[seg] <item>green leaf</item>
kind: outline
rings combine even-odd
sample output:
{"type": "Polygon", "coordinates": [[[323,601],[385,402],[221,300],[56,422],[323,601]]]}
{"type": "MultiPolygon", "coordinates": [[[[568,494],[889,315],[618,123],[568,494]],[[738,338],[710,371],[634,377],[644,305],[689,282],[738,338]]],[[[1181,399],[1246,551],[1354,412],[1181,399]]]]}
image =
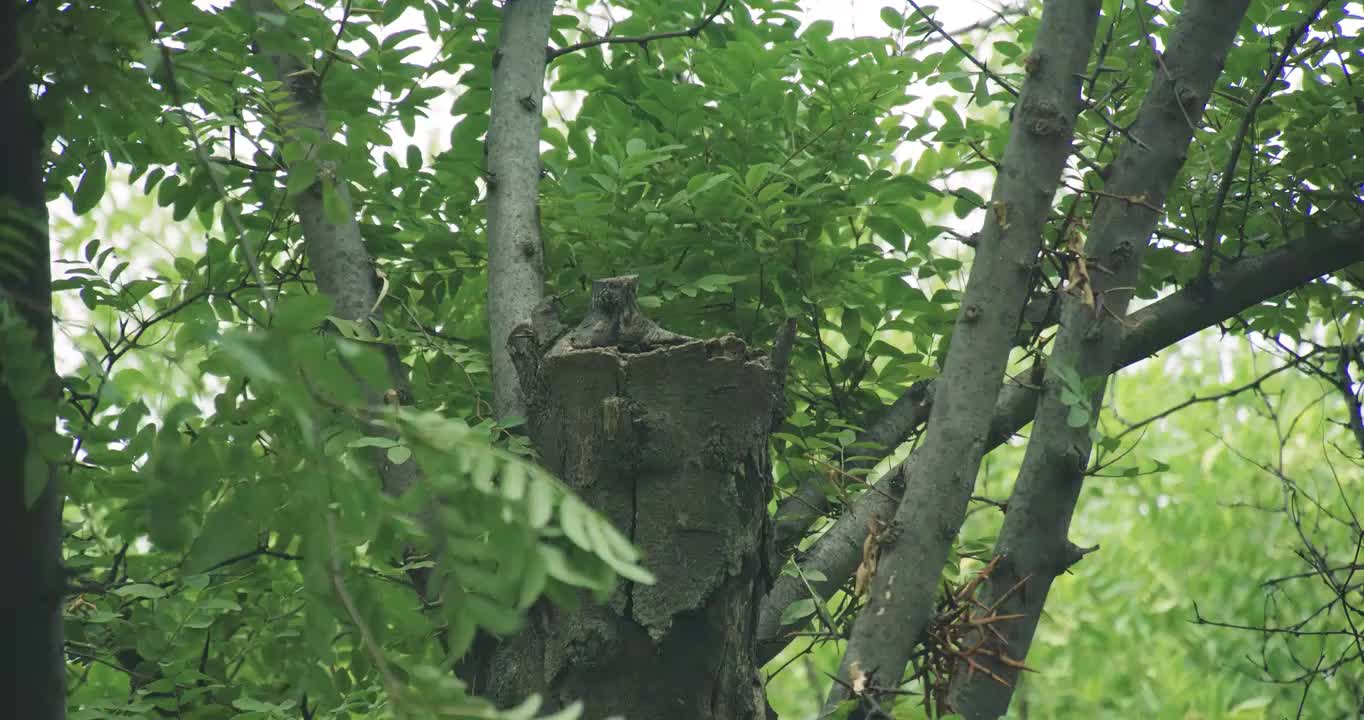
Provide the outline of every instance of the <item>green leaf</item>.
{"type": "Polygon", "coordinates": [[[750,192],[755,192],[766,178],[773,167],[771,163],[759,163],[750,167],[745,175],[744,184],[750,192]]]}
{"type": "Polygon", "coordinates": [[[78,215],[83,215],[95,207],[104,194],[106,185],[107,167],[103,154],[99,154],[85,164],[83,173],[79,183],[71,197],[72,211],[78,215]]]}
{"type": "Polygon", "coordinates": [[[319,165],[315,158],[306,158],[295,162],[290,168],[287,176],[286,189],[287,194],[292,197],[300,196],[309,190],[318,179],[319,165]]]}
{"type": "Polygon", "coordinates": [[[793,602],[784,609],[781,616],[781,623],[783,626],[793,624],[815,614],[816,610],[815,601],[810,598],[805,598],[793,602]]]}
{"type": "Polygon", "coordinates": [[[319,293],[310,295],[296,294],[283,296],[278,299],[275,312],[272,318],[272,328],[283,331],[309,331],[319,327],[332,311],[333,301],[329,296],[319,293]]]}
{"type": "Polygon", "coordinates": [[[559,509],[560,526],[569,540],[575,545],[584,550],[590,551],[594,549],[587,525],[591,524],[590,510],[573,496],[566,496],[560,504],[559,509]]]}
{"type": "Polygon", "coordinates": [[[167,591],[160,586],[142,583],[135,583],[117,587],[113,589],[113,593],[121,597],[140,599],[157,599],[167,597],[167,591]]]}

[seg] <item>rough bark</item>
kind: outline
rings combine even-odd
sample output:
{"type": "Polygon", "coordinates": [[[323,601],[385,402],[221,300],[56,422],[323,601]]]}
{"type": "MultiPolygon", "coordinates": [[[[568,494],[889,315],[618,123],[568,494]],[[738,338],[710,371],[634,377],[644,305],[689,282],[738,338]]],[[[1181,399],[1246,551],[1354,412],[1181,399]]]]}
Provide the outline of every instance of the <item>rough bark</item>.
{"type": "MultiPolygon", "coordinates": [[[[1001,559],[983,590],[983,603],[1001,615],[1022,617],[990,626],[999,633],[983,633],[977,640],[996,655],[1021,660],[1026,656],[1052,581],[1085,554],[1068,540],[1068,530],[1092,449],[1091,433],[1124,332],[1123,321],[1152,231],[1159,219],[1168,190],[1184,162],[1185,154],[1234,39],[1249,0],[1191,0],[1177,21],[1164,60],[1114,162],[1104,196],[1097,202],[1084,256],[1106,270],[1089,274],[1094,300],[1091,305],[1072,295],[1064,300],[1060,328],[1054,341],[1031,436],[994,553],[1001,559]],[[1076,426],[1068,421],[1072,408],[1062,400],[1067,372],[1101,383],[1092,394],[1089,422],[1076,426]]],[[[1019,672],[1017,666],[987,655],[978,660],[1004,683],[959,665],[949,696],[951,707],[970,720],[1001,717],[1007,710],[1019,672]]]]}
{"type": "MultiPolygon", "coordinates": [[[[1114,372],[1151,356],[1200,331],[1224,321],[1242,311],[1320,277],[1364,260],[1364,223],[1354,222],[1325,228],[1289,243],[1285,248],[1242,260],[1211,277],[1212,294],[1198,287],[1181,290],[1129,315],[1125,334],[1113,366],[1114,372]]],[[[802,568],[826,577],[822,580],[811,580],[811,586],[823,597],[828,597],[851,576],[860,560],[861,545],[866,533],[868,515],[886,516],[905,492],[898,471],[892,471],[874,485],[874,489],[859,496],[847,511],[798,559],[802,568]]],[[[793,602],[807,596],[801,581],[781,576],[763,602],[758,635],[760,660],[767,662],[786,646],[791,633],[801,629],[801,625],[781,626],[780,613],[793,602]]],[[[995,409],[988,449],[993,449],[1033,420],[1039,393],[1020,385],[1008,385],[1001,393],[995,409]]]]}
{"type": "Polygon", "coordinates": [[[863,609],[857,617],[829,700],[832,707],[854,693],[861,699],[855,715],[864,718],[878,707],[879,689],[896,689],[914,644],[930,620],[941,570],[964,516],[986,446],[995,403],[1033,276],[1043,228],[1071,148],[1075,119],[1081,104],[1080,90],[1097,26],[1100,3],[1095,0],[1055,0],[1045,5],[1035,48],[1027,64],[1030,71],[1014,111],[1015,118],[942,373],[939,380],[923,444],[909,470],[915,492],[901,501],[890,526],[893,539],[886,542],[863,609]]]}
{"type": "MultiPolygon", "coordinates": [[[[334,301],[334,315],[358,322],[383,322],[378,293],[380,285],[373,262],[360,231],[346,181],[335,176],[335,167],[322,166],[317,172],[319,179],[293,199],[303,236],[305,253],[319,290],[334,301]],[[324,210],[323,182],[329,182],[335,205],[331,220],[324,210]]],[[[317,144],[324,143],[331,136],[317,73],[294,57],[273,48],[268,33],[257,33],[257,44],[289,91],[298,107],[286,116],[293,122],[282,129],[288,137],[317,144]]],[[[393,464],[382,451],[369,454],[377,469],[386,492],[400,496],[418,480],[416,463],[393,464]]],[[[403,404],[411,401],[411,393],[407,371],[394,347],[386,346],[383,351],[389,370],[390,388],[369,388],[367,401],[377,406],[390,389],[403,404]]],[[[256,15],[283,12],[272,0],[251,0],[250,7],[256,15]]],[[[316,157],[317,149],[316,145],[307,152],[310,157],[316,157]]]]}
{"type": "Polygon", "coordinates": [[[543,297],[544,268],[539,216],[540,143],[547,48],[554,0],[508,0],[504,8],[498,47],[494,54],[490,120],[486,143],[487,182],[488,296],[495,414],[501,420],[526,414],[526,406],[506,342],[513,328],[530,316],[543,297]]]}
{"type": "MultiPolygon", "coordinates": [[[[17,394],[29,395],[29,388],[9,388],[0,378],[0,479],[5,497],[0,498],[0,518],[9,559],[0,614],[8,628],[3,668],[6,715],[37,720],[58,720],[65,716],[62,605],[64,578],[60,557],[62,493],[52,465],[39,458],[32,423],[55,423],[54,416],[32,417],[35,408],[21,406],[17,394]],[[47,476],[42,491],[30,505],[24,482],[29,473],[47,476]]],[[[55,407],[57,386],[53,363],[49,248],[42,168],[42,137],[30,103],[27,72],[19,47],[18,2],[0,2],[0,157],[6,165],[0,173],[0,243],[7,247],[0,254],[0,302],[9,305],[8,311],[31,330],[31,357],[38,358],[36,365],[52,377],[41,393],[55,407]]],[[[9,362],[35,363],[0,355],[0,372],[9,362]]]]}
{"type": "Polygon", "coordinates": [[[599,280],[593,287],[593,314],[575,330],[565,334],[548,311],[522,324],[511,334],[512,352],[530,408],[528,428],[544,463],[639,546],[658,583],[646,586],[623,581],[605,605],[588,603],[574,610],[542,604],[533,610],[530,628],[496,648],[482,691],[504,705],[541,692],[552,709],[581,698],[591,719],[615,716],[656,720],[733,720],[764,717],[765,708],[753,641],[758,602],[767,587],[766,559],[770,538],[766,506],[770,492],[767,441],[782,382],[768,360],[734,337],[695,341],[660,330],[640,314],[634,300],[635,277],[599,280]]]}

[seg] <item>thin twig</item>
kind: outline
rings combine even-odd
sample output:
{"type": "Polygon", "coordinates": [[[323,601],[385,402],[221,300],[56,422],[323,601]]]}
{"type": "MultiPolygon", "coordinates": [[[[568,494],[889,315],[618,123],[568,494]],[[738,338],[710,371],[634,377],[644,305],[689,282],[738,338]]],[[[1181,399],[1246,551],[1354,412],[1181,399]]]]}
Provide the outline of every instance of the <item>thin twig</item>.
{"type": "Polygon", "coordinates": [[[326,515],[330,549],[330,564],[332,584],[348,615],[358,631],[362,643],[379,672],[387,693],[398,708],[404,708],[404,702],[401,683],[390,667],[380,647],[345,585],[339,554],[334,515],[330,511],[326,515]]]}
{"type": "Polygon", "coordinates": [[[559,57],[577,51],[607,44],[636,44],[643,46],[652,41],[681,37],[695,38],[702,30],[713,22],[728,4],[728,0],[721,0],[708,15],[695,25],[687,29],[662,32],[639,36],[608,36],[589,40],[569,45],[559,49],[549,49],[547,61],[551,62],[559,57]]]}
{"type": "Polygon", "coordinates": [[[907,0],[908,4],[922,17],[945,39],[970,62],[983,72],[989,78],[1015,97],[1019,96],[1019,92],[1014,86],[992,71],[982,62],[976,58],[959,43],[931,17],[913,0],[907,0]]]}
{"type": "Polygon", "coordinates": [[[1208,281],[1213,259],[1219,244],[1218,227],[1221,213],[1235,175],[1235,171],[1248,132],[1255,119],[1259,106],[1265,101],[1277,82],[1296,45],[1306,33],[1318,16],[1331,0],[1321,0],[1302,24],[1293,30],[1286,39],[1284,47],[1274,65],[1267,74],[1265,80],[1248,106],[1233,140],[1229,156],[1222,171],[1217,194],[1214,200],[1207,223],[1200,269],[1197,281],[1205,286],[1208,281]]]}
{"type": "Polygon", "coordinates": [[[1116,435],[1113,439],[1120,439],[1126,435],[1193,405],[1208,402],[1216,402],[1259,387],[1270,378],[1286,370],[1299,367],[1299,363],[1295,361],[1272,369],[1249,383],[1215,394],[1203,396],[1193,395],[1188,399],[1136,423],[1131,425],[1116,435]]]}

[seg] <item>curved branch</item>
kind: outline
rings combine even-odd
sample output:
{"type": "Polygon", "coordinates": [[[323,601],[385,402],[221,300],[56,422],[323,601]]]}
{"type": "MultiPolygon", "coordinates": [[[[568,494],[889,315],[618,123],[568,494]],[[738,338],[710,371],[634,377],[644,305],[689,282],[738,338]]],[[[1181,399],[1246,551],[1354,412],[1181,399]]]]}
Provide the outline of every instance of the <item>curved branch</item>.
{"type": "Polygon", "coordinates": [[[547,61],[551,62],[561,56],[582,50],[608,44],[637,44],[643,46],[650,42],[658,40],[682,37],[696,38],[702,30],[713,22],[728,4],[728,0],[720,0],[712,11],[694,26],[682,30],[668,31],[638,36],[608,36],[580,42],[558,49],[548,49],[547,54],[547,61]]]}

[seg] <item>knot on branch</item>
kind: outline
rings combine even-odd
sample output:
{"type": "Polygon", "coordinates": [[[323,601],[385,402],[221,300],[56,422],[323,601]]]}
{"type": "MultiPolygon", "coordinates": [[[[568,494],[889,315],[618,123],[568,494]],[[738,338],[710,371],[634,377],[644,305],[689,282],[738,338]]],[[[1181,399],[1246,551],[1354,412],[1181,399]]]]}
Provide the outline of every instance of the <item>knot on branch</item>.
{"type": "Polygon", "coordinates": [[[1042,100],[1026,102],[1023,108],[1026,126],[1032,134],[1044,137],[1064,135],[1069,132],[1070,123],[1066,117],[1053,102],[1042,100]]]}

